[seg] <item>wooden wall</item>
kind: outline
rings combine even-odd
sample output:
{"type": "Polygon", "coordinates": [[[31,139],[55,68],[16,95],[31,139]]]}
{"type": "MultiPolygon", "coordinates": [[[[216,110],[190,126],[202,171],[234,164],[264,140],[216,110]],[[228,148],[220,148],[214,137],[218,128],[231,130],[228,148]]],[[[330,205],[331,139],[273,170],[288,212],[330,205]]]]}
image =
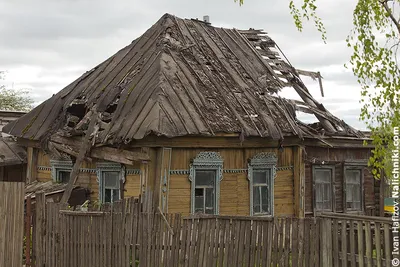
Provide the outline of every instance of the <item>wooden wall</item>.
{"type": "MultiPolygon", "coordinates": [[[[172,153],[171,170],[188,170],[191,159],[195,158],[199,152],[206,151],[210,151],[219,152],[224,161],[223,170],[242,169],[247,169],[247,165],[248,159],[261,152],[275,152],[278,157],[278,167],[287,167],[287,170],[278,170],[274,186],[274,203],[275,215],[285,215],[289,216],[294,214],[293,168],[293,149],[287,146],[281,153],[277,149],[265,148],[217,149],[173,149],[172,153]]],[[[242,171],[242,172],[233,173],[223,172],[223,179],[220,184],[220,215],[240,215],[244,216],[250,214],[250,199],[249,182],[247,178],[247,173],[242,171]]],[[[168,196],[168,213],[181,213],[184,215],[190,215],[190,191],[191,183],[188,178],[187,174],[175,174],[170,176],[168,196]]]]}
{"type": "MultiPolygon", "coordinates": [[[[306,214],[313,214],[313,187],[312,168],[313,164],[320,165],[324,160],[324,164],[334,166],[335,177],[334,181],[335,195],[335,212],[344,212],[344,174],[343,176],[344,168],[344,161],[361,160],[368,160],[370,156],[370,149],[366,148],[349,149],[341,148],[334,148],[306,147],[305,168],[305,188],[306,214]]],[[[363,179],[364,183],[364,205],[365,213],[369,213],[374,209],[374,214],[379,215],[379,189],[380,183],[373,178],[369,168],[364,167],[364,175],[363,179]]]]}
{"type": "MultiPolygon", "coordinates": [[[[96,162],[94,161],[92,162],[83,162],[81,168],[87,169],[91,169],[91,172],[80,172],[76,184],[85,188],[89,188],[91,192],[91,198],[93,201],[98,200],[99,192],[99,185],[97,179],[97,175],[95,171],[96,167],[96,162]]],[[[48,168],[51,167],[50,160],[49,156],[41,150],[38,152],[37,167],[32,169],[36,172],[36,177],[38,181],[43,182],[48,181],[52,179],[51,172],[48,168]],[[47,168],[41,168],[46,166],[47,168]]],[[[125,197],[139,196],[140,192],[140,174],[126,174],[125,191],[125,197]]],[[[140,169],[140,165],[138,164],[133,166],[126,166],[127,169],[140,169]]]]}

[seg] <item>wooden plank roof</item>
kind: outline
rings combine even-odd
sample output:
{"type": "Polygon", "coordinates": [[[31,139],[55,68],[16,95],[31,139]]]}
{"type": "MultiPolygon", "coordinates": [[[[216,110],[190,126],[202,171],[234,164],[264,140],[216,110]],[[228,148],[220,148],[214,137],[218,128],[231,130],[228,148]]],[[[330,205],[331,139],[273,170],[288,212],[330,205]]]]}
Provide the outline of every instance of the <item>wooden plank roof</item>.
{"type": "Polygon", "coordinates": [[[260,30],[251,30],[241,31],[234,29],[217,28],[196,20],[181,19],[166,13],[162,18],[141,36],[96,67],[86,73],[26,115],[4,127],[3,131],[18,137],[33,140],[42,140],[57,132],[65,136],[83,136],[93,111],[97,113],[96,143],[111,144],[129,143],[133,140],[141,139],[148,135],[154,135],[171,137],[193,135],[197,136],[202,135],[210,136],[222,133],[236,133],[246,136],[257,136],[281,139],[285,136],[314,137],[333,135],[358,137],[363,135],[331,114],[311,96],[294,68],[286,61],[273,40],[260,30]],[[305,102],[296,102],[281,98],[274,93],[285,87],[294,87],[305,102]],[[304,124],[296,118],[296,109],[314,114],[320,121],[317,126],[304,124]]]}

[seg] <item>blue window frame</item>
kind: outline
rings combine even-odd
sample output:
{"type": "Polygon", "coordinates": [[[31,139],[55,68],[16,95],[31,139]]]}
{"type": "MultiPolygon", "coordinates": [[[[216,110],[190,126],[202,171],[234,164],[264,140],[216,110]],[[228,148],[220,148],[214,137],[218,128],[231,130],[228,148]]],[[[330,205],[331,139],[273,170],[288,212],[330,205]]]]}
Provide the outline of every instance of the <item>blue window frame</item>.
{"type": "Polygon", "coordinates": [[[51,175],[54,182],[61,183],[68,183],[72,169],[72,162],[70,161],[50,160],[51,168],[51,175]]]}

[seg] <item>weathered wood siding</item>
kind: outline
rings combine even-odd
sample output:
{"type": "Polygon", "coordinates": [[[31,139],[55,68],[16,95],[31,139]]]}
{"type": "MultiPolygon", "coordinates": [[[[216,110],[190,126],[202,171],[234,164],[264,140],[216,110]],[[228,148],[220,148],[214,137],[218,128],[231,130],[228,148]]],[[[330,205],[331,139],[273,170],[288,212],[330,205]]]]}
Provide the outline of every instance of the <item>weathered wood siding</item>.
{"type": "MultiPolygon", "coordinates": [[[[171,170],[188,170],[191,159],[195,158],[197,154],[203,151],[212,151],[219,152],[224,161],[224,169],[223,178],[220,184],[220,215],[250,215],[250,199],[249,182],[247,178],[247,172],[242,170],[247,170],[247,163],[250,158],[261,152],[275,152],[278,157],[278,161],[277,168],[281,167],[283,170],[278,169],[274,187],[274,203],[275,215],[294,215],[293,165],[293,149],[289,147],[280,152],[273,148],[262,148],[256,149],[252,148],[234,149],[173,149],[172,153],[171,170]],[[234,172],[240,169],[243,171],[234,172]]],[[[187,216],[190,212],[190,204],[191,198],[190,193],[191,183],[188,178],[188,174],[174,174],[170,176],[168,196],[168,213],[181,213],[187,216]]]]}
{"type": "Polygon", "coordinates": [[[9,267],[18,267],[22,266],[23,239],[24,223],[24,182],[0,182],[0,266],[9,267]]]}
{"type": "MultiPolygon", "coordinates": [[[[335,176],[334,182],[335,194],[335,204],[334,206],[335,212],[344,212],[344,162],[354,160],[368,160],[370,153],[370,149],[364,148],[351,149],[328,148],[306,147],[305,170],[305,177],[306,175],[305,188],[306,214],[310,214],[313,213],[313,187],[312,168],[313,164],[320,165],[323,160],[325,164],[334,166],[335,176]]],[[[368,167],[364,167],[363,177],[364,195],[364,205],[365,213],[369,213],[373,210],[374,214],[379,215],[379,181],[375,181],[368,167]]]]}
{"type": "MultiPolygon", "coordinates": [[[[91,162],[83,162],[81,168],[90,169],[94,171],[88,172],[80,172],[76,184],[83,187],[90,189],[91,193],[91,200],[98,200],[99,192],[99,184],[97,180],[97,175],[95,171],[96,167],[96,161],[91,162]]],[[[37,173],[36,174],[37,180],[41,182],[45,182],[52,179],[50,167],[51,167],[49,155],[43,151],[39,151],[37,160],[38,164],[34,169],[37,173]]],[[[125,191],[125,197],[130,197],[139,196],[140,192],[140,174],[126,174],[125,191]]],[[[140,169],[140,165],[138,164],[133,166],[126,166],[127,169],[140,169]]],[[[30,162],[27,163],[30,164],[30,162]]]]}

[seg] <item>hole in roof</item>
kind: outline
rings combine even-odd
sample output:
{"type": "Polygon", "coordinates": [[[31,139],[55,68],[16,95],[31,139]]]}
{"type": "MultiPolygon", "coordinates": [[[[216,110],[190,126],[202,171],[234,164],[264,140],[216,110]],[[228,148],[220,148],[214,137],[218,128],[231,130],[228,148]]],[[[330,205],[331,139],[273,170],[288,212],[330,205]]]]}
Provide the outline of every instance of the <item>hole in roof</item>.
{"type": "Polygon", "coordinates": [[[82,103],[72,103],[67,109],[67,113],[68,113],[73,116],[80,117],[78,118],[83,118],[86,113],[86,104],[82,103]]]}
{"type": "Polygon", "coordinates": [[[296,111],[296,115],[297,119],[304,123],[309,124],[315,123],[320,121],[315,117],[315,115],[313,114],[305,113],[301,111],[296,111]]]}

